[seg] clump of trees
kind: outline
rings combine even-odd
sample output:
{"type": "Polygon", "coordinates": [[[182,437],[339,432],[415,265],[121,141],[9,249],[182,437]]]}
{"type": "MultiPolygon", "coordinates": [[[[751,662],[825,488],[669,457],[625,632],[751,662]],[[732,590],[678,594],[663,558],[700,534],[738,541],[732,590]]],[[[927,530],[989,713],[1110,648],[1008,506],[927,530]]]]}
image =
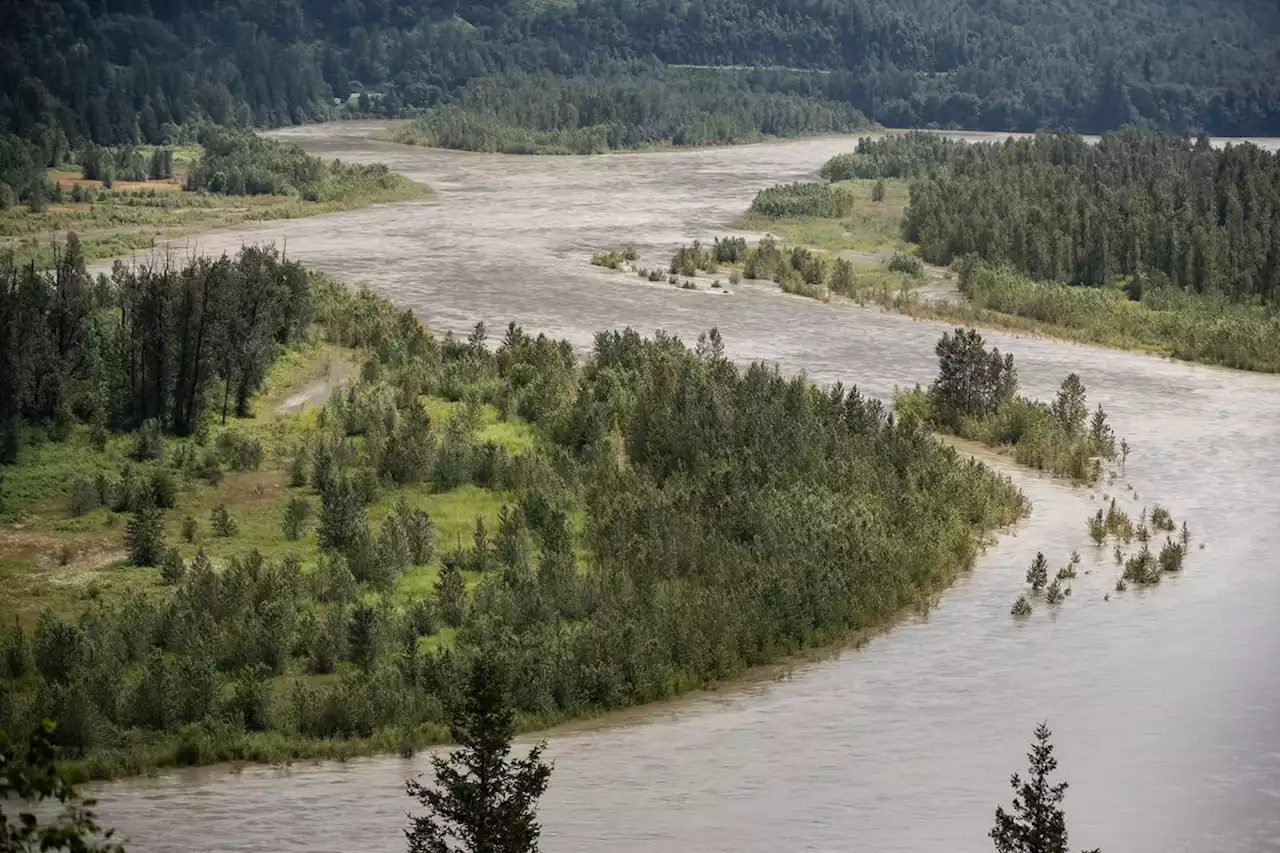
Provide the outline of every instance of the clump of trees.
{"type": "Polygon", "coordinates": [[[1019,396],[1017,371],[1012,355],[1002,355],[997,348],[988,352],[980,334],[974,329],[957,328],[954,333],[944,333],[935,350],[939,359],[939,376],[927,391],[917,388],[896,393],[895,409],[940,429],[998,448],[1010,448],[1017,462],[1080,482],[1094,482],[1101,473],[1101,460],[1115,458],[1114,440],[1104,412],[1099,406],[1089,422],[1085,387],[1076,374],[1068,375],[1051,405],[1019,396]]]}
{"type": "Polygon", "coordinates": [[[155,147],[149,158],[143,151],[132,145],[123,145],[115,148],[90,144],[80,153],[83,179],[100,181],[109,188],[114,180],[122,180],[134,182],[167,179],[174,177],[174,162],[172,150],[166,147],[155,147]]]}
{"type": "Polygon", "coordinates": [[[591,264],[616,270],[638,259],[638,252],[634,247],[628,246],[621,250],[613,250],[593,254],[591,258],[591,264]]]}
{"type": "Polygon", "coordinates": [[[358,164],[324,160],[305,153],[301,148],[245,131],[211,130],[201,134],[204,156],[186,175],[185,189],[232,195],[263,195],[296,196],[306,201],[325,202],[354,197],[366,197],[397,190],[410,185],[409,180],[391,171],[383,164],[358,164]]]}
{"type": "Polygon", "coordinates": [[[1129,129],[1105,135],[1094,145],[1075,135],[1045,135],[991,144],[953,145],[927,153],[938,156],[936,171],[913,185],[903,224],[906,239],[919,243],[925,259],[944,264],[971,253],[992,264],[1005,264],[1035,279],[1098,287],[1124,280],[1128,298],[1140,300],[1148,290],[1217,294],[1236,302],[1256,299],[1271,304],[1280,294],[1280,250],[1264,236],[1280,229],[1280,156],[1247,143],[1214,149],[1205,136],[1196,140],[1129,129]]]}
{"type": "Polygon", "coordinates": [[[180,267],[165,259],[153,265],[115,265],[110,277],[88,275],[76,235],[70,234],[54,269],[47,272],[0,263],[0,463],[16,461],[24,426],[43,426],[55,440],[77,422],[124,431],[150,425],[139,434],[145,456],[154,456],[161,431],[183,436],[194,434],[207,417],[244,416],[279,348],[303,337],[312,318],[306,272],[272,248],[246,247],[235,257],[201,258],[180,267]]]}
{"type": "MultiPolygon", "coordinates": [[[[658,699],[880,622],[947,583],[979,546],[980,532],[1017,519],[1027,504],[1013,484],[952,450],[910,421],[891,418],[881,404],[845,387],[822,388],[759,364],[741,371],[726,359],[724,342],[714,330],[692,348],[666,334],[646,340],[632,330],[598,334],[590,358],[579,364],[570,345],[509,326],[494,347],[482,325],[466,339],[432,337],[413,317],[374,296],[312,278],[305,303],[325,338],[359,348],[367,368],[322,409],[300,466],[288,447],[279,473],[301,499],[316,498],[317,565],[304,567],[285,541],[272,560],[249,548],[217,564],[203,551],[184,561],[157,545],[164,595],[141,592],[88,604],[83,615],[46,613],[37,625],[8,630],[0,647],[30,650],[0,656],[6,701],[0,704],[0,725],[19,730],[44,715],[63,720],[58,746],[68,756],[130,755],[129,761],[202,762],[246,757],[257,732],[271,732],[286,751],[317,740],[378,737],[412,741],[440,737],[473,659],[491,649],[507,673],[514,713],[542,720],[658,699]],[[378,494],[416,484],[442,491],[464,485],[501,494],[505,510],[477,521],[470,542],[437,542],[432,519],[406,498],[375,526],[367,509],[378,494]],[[533,423],[539,440],[518,455],[478,438],[483,405],[533,423]],[[426,563],[440,567],[434,590],[405,587],[405,574],[426,563]],[[431,420],[420,401],[427,392],[457,403],[448,418],[431,420]],[[273,675],[331,674],[323,683],[272,679],[273,675]]],[[[182,456],[195,472],[206,463],[173,440],[158,459],[132,463],[131,481],[182,456]]],[[[247,255],[268,266],[270,254],[247,255]]]]}
{"type": "Polygon", "coordinates": [[[824,164],[820,171],[821,177],[832,182],[856,179],[913,179],[934,174],[956,158],[964,143],[952,140],[939,134],[914,131],[904,134],[887,135],[877,140],[867,137],[859,138],[854,151],[835,155],[824,164]]]}
{"type": "Polygon", "coordinates": [[[774,186],[759,191],[751,203],[750,212],[769,218],[800,217],[807,216],[829,218],[839,218],[850,214],[854,206],[854,196],[847,191],[824,182],[795,183],[774,186]]]}
{"type": "Polygon", "coordinates": [[[392,131],[395,140],[438,147],[512,154],[590,154],[660,145],[687,146],[722,145],[750,141],[764,137],[847,131],[867,125],[864,115],[847,102],[829,98],[809,80],[796,81],[806,92],[754,85],[751,76],[720,69],[668,69],[618,70],[603,75],[566,77],[546,72],[510,71],[474,78],[446,105],[433,105],[411,123],[392,131]]]}

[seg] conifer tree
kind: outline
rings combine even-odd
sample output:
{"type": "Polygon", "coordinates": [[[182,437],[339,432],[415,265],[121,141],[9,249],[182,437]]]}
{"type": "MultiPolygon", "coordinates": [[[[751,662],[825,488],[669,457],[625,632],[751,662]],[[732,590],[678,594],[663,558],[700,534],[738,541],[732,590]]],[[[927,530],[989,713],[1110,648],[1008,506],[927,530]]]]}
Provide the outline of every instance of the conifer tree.
{"type": "Polygon", "coordinates": [[[483,652],[471,664],[464,696],[451,719],[451,734],[459,748],[446,757],[436,756],[431,759],[436,783],[430,787],[412,779],[406,783],[406,792],[423,806],[425,814],[411,818],[411,826],[406,831],[409,853],[537,853],[540,830],[535,811],[538,799],[544,793],[553,767],[541,758],[546,742],[537,743],[524,758],[511,757],[511,742],[515,732],[515,716],[507,694],[507,677],[491,653],[483,652]]]}
{"type": "Polygon", "coordinates": [[[164,553],[163,520],[163,513],[150,498],[149,490],[143,490],[145,494],[137,500],[137,505],[125,526],[124,543],[131,563],[140,566],[157,566],[164,553]]]}
{"type": "MultiPolygon", "coordinates": [[[[1028,754],[1029,776],[1025,782],[1016,772],[1011,779],[1011,786],[1016,793],[1011,814],[997,806],[994,826],[989,834],[998,853],[1067,853],[1067,830],[1061,804],[1068,786],[1065,782],[1050,784],[1049,777],[1058,768],[1049,739],[1052,733],[1042,722],[1035,731],[1035,739],[1028,754]]],[[[1096,849],[1088,853],[1100,853],[1096,849]]]]}

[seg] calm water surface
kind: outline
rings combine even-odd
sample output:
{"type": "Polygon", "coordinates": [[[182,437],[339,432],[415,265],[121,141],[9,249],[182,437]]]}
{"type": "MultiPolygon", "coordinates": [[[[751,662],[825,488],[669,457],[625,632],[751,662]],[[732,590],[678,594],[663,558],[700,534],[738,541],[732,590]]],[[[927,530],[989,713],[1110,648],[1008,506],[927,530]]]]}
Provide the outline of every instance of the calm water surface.
{"type": "MultiPolygon", "coordinates": [[[[953,853],[984,851],[995,805],[1009,802],[1008,774],[1020,767],[1034,723],[1049,720],[1069,790],[1067,808],[1073,846],[1148,853],[1280,851],[1280,380],[1059,342],[990,333],[997,346],[1016,352],[1025,391],[1047,399],[1065,374],[1076,370],[1135,449],[1122,478],[1104,490],[1073,489],[1006,466],[1035,504],[1032,517],[988,551],[927,617],[915,617],[860,649],[796,668],[786,679],[754,683],[553,735],[550,750],[557,767],[541,811],[545,851],[575,853],[651,851],[953,853]],[[1117,573],[1108,553],[1093,550],[1083,523],[1107,491],[1134,513],[1156,499],[1188,522],[1197,539],[1184,574],[1154,589],[1105,598],[1117,573]],[[1007,615],[1037,549],[1061,566],[1074,548],[1085,556],[1073,596],[1054,614],[1041,604],[1025,624],[1007,615]]],[[[825,383],[840,380],[885,398],[899,385],[929,382],[937,367],[931,349],[943,327],[873,310],[820,304],[747,284],[730,295],[684,291],[589,267],[590,253],[634,242],[650,263],[663,263],[676,243],[718,235],[763,184],[806,178],[851,140],[822,139],[714,150],[575,158],[513,158],[415,149],[366,141],[367,124],[300,128],[283,134],[316,153],[364,161],[380,160],[438,189],[433,200],[206,235],[195,242],[202,251],[234,250],[242,243],[275,240],[293,257],[411,307],[438,329],[465,330],[480,318],[494,330],[510,319],[588,347],[595,330],[629,325],[647,333],[663,328],[688,339],[717,324],[734,358],[767,360],[825,383]]],[[[335,764],[183,772],[98,786],[102,817],[130,838],[136,851],[403,851],[404,778],[426,768],[425,759],[380,758],[335,764]]]]}

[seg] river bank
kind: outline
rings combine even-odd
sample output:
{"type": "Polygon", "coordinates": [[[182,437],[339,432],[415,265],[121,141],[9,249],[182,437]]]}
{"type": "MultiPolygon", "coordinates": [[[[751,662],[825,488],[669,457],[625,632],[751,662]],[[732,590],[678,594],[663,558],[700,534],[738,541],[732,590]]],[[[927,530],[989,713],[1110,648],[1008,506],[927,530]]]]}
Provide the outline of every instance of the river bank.
{"type": "MultiPolygon", "coordinates": [[[[1076,371],[1136,450],[1125,477],[1145,499],[1157,496],[1207,544],[1199,567],[1150,594],[1134,592],[1102,602],[1114,579],[1109,556],[1093,550],[1083,522],[1102,496],[1004,466],[1036,507],[1015,535],[1002,538],[924,615],[913,616],[854,652],[795,668],[790,677],[624,716],[621,723],[553,733],[549,752],[558,765],[540,815],[547,849],[585,853],[606,846],[627,853],[660,848],[764,852],[805,840],[817,849],[842,849],[852,836],[879,850],[909,852],[986,850],[991,810],[1006,799],[1008,768],[1021,766],[1028,727],[1047,717],[1070,775],[1072,838],[1077,845],[1159,853],[1171,847],[1254,853],[1280,834],[1271,793],[1280,786],[1280,685],[1265,677],[1280,648],[1273,624],[1280,588],[1269,558],[1280,546],[1269,507],[1280,482],[1280,383],[1276,379],[998,331],[987,341],[1015,354],[1026,393],[1049,400],[1065,373],[1076,371]],[[1071,607],[1016,625],[1007,614],[1031,558],[1040,549],[1057,562],[1076,549],[1085,557],[1071,607]]],[[[887,401],[896,387],[929,382],[938,368],[932,347],[946,325],[848,305],[825,305],[765,288],[743,288],[731,298],[647,286],[588,265],[590,253],[635,239],[643,255],[669,256],[674,246],[719,233],[763,185],[805,179],[853,140],[803,140],[730,149],[543,159],[462,154],[369,142],[369,129],[352,124],[285,132],[314,154],[388,165],[440,190],[437,203],[405,209],[374,209],[206,235],[193,245],[214,252],[261,240],[287,241],[290,255],[412,307],[438,329],[467,330],[477,317],[501,327],[509,318],[589,348],[595,330],[627,325],[692,337],[717,324],[734,360],[763,359],[823,383],[858,380],[863,391],[887,401]]],[[[146,852],[199,847],[206,851],[403,849],[403,778],[427,768],[423,756],[275,768],[187,771],[93,787],[103,816],[146,852]]]]}

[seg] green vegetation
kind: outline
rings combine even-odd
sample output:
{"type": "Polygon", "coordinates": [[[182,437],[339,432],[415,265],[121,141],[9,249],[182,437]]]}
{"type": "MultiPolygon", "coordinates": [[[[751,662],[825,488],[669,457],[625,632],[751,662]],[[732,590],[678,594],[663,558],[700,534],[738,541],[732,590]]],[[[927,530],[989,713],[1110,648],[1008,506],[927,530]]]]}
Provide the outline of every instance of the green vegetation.
{"type": "Polygon", "coordinates": [[[508,154],[597,154],[611,150],[671,146],[711,146],[755,141],[766,137],[850,131],[867,125],[865,117],[849,104],[786,91],[764,92],[752,85],[754,74],[667,67],[634,76],[625,73],[594,77],[562,77],[549,74],[506,73],[474,79],[458,93],[454,102],[426,110],[422,115],[389,131],[385,138],[400,143],[508,154]]]}
{"type": "Polygon", "coordinates": [[[158,240],[200,230],[233,226],[251,221],[301,217],[379,203],[411,200],[429,194],[429,189],[388,170],[385,166],[348,164],[311,157],[297,148],[246,133],[209,130],[199,136],[209,149],[194,145],[174,149],[125,146],[115,149],[89,147],[79,156],[84,165],[65,164],[55,173],[40,209],[13,206],[0,210],[0,252],[12,251],[14,265],[54,266],[58,261],[58,242],[41,242],[45,234],[76,231],[84,260],[90,262],[154,247],[158,240]],[[116,161],[131,162],[143,172],[125,181],[116,161]]]}
{"type": "Polygon", "coordinates": [[[14,352],[40,395],[1,398],[17,416],[16,463],[3,468],[5,512],[23,521],[0,544],[1,621],[14,627],[2,640],[0,726],[19,731],[43,716],[61,720],[57,747],[91,776],[131,773],[159,765],[400,751],[447,737],[447,710],[475,656],[492,650],[509,673],[520,728],[669,696],[879,624],[948,583],[973,556],[989,530],[1022,516],[1027,504],[1013,485],[853,391],[820,388],[758,365],[741,372],[727,361],[715,330],[692,349],[665,335],[647,341],[631,331],[600,333],[590,360],[578,365],[569,345],[509,327],[496,349],[480,324],[466,340],[434,338],[409,314],[366,292],[351,293],[261,249],[246,249],[236,259],[202,260],[182,269],[130,270],[121,266],[92,311],[64,313],[76,301],[34,299],[82,276],[76,264],[17,288],[26,343],[14,352]],[[271,414],[290,389],[336,358],[355,361],[360,370],[320,408],[271,414]],[[78,353],[106,344],[132,354],[89,383],[77,373],[78,353]],[[300,499],[315,508],[295,540],[285,535],[285,521],[300,499]],[[65,351],[30,335],[61,323],[71,331],[65,351]],[[65,565],[43,556],[70,547],[65,565]]]}
{"type": "Polygon", "coordinates": [[[435,779],[434,788],[409,779],[406,793],[417,799],[427,814],[411,817],[411,827],[407,832],[410,853],[443,853],[450,850],[465,853],[537,853],[540,831],[535,812],[536,803],[546,789],[553,767],[541,758],[546,742],[537,743],[524,758],[509,758],[515,730],[515,715],[509,700],[508,676],[491,655],[481,655],[470,665],[463,697],[451,717],[450,733],[458,748],[446,758],[438,755],[431,758],[435,779]]]}
{"type": "Polygon", "coordinates": [[[1145,587],[1158,584],[1165,573],[1176,573],[1182,570],[1191,537],[1189,529],[1184,521],[1178,540],[1168,537],[1157,553],[1148,544],[1153,533],[1175,531],[1177,526],[1169,511],[1157,503],[1151,508],[1150,517],[1145,506],[1140,514],[1137,524],[1111,500],[1106,510],[1099,509],[1087,522],[1091,537],[1099,547],[1111,536],[1116,540],[1114,551],[1116,564],[1124,567],[1116,586],[1116,591],[1124,591],[1131,582],[1145,587]],[[1126,556],[1123,546],[1131,543],[1136,538],[1142,545],[1136,553],[1126,556]]]}
{"type": "Polygon", "coordinates": [[[1085,388],[1075,373],[1065,379],[1054,402],[1048,405],[1017,395],[1018,379],[1012,355],[1001,355],[998,349],[987,352],[980,334],[971,329],[957,328],[954,334],[944,333],[936,348],[940,366],[938,378],[926,392],[918,386],[895,393],[894,408],[899,415],[1012,454],[1019,463],[1079,482],[1092,484],[1101,473],[1101,459],[1113,459],[1116,454],[1114,437],[1100,406],[1089,420],[1085,388]]]}
{"type": "Polygon", "coordinates": [[[953,141],[939,134],[914,131],[906,134],[885,136],[877,140],[866,137],[859,139],[854,151],[836,155],[827,161],[820,170],[821,177],[830,182],[850,181],[856,179],[875,179],[882,184],[888,179],[914,179],[924,176],[930,176],[956,159],[964,143],[953,141]]]}
{"type": "MultiPolygon", "coordinates": [[[[1034,741],[1028,754],[1029,776],[1025,781],[1015,772],[1009,783],[1015,792],[1011,813],[997,806],[994,825],[989,834],[998,853],[1065,853],[1069,850],[1065,816],[1061,807],[1068,785],[1064,782],[1051,785],[1050,777],[1058,767],[1050,741],[1051,733],[1046,724],[1041,723],[1036,728],[1034,741]]],[[[1086,853],[1101,853],[1096,849],[1086,853]]]]}
{"type": "Polygon", "coordinates": [[[1022,617],[1031,615],[1033,611],[1033,607],[1027,596],[1024,594],[1017,599],[1011,609],[1011,615],[1022,617]]]}
{"type": "Polygon", "coordinates": [[[58,770],[55,740],[57,725],[44,719],[24,742],[15,743],[4,729],[0,727],[0,849],[9,853],[27,853],[31,851],[69,851],[73,853],[123,853],[123,846],[112,842],[114,831],[99,826],[93,811],[94,801],[82,799],[72,782],[66,780],[58,770]],[[52,822],[33,810],[53,801],[60,805],[60,813],[52,822]],[[5,815],[4,805],[20,804],[17,815],[5,815]]]}
{"type": "Polygon", "coordinates": [[[779,185],[760,191],[752,201],[750,213],[772,219],[787,217],[803,217],[838,218],[848,215],[855,205],[852,195],[827,183],[810,182],[779,185]]]}
{"type": "Polygon", "coordinates": [[[1039,135],[998,144],[947,145],[934,173],[914,184],[904,220],[904,235],[920,245],[925,259],[941,264],[972,253],[991,264],[1007,264],[1034,279],[1099,287],[1127,278],[1129,292],[1137,299],[1145,288],[1170,288],[1202,295],[1216,293],[1236,302],[1254,298],[1270,304],[1280,292],[1280,250],[1263,236],[1280,226],[1280,157],[1248,143],[1215,150],[1204,136],[1194,142],[1173,135],[1128,130],[1104,135],[1096,145],[1074,135],[1039,135]]]}
{"type": "Polygon", "coordinates": [[[348,164],[338,160],[328,162],[305,153],[299,148],[246,132],[218,131],[203,136],[204,157],[187,173],[184,183],[187,190],[202,190],[217,194],[257,196],[296,196],[307,202],[353,206],[375,202],[407,199],[422,195],[422,187],[380,164],[348,164]]]}
{"type": "Polygon", "coordinates": [[[1123,348],[1142,349],[1182,359],[1249,370],[1280,372],[1280,315],[1275,307],[1231,303],[1220,295],[1198,295],[1169,288],[1146,288],[1137,302],[1121,289],[1076,287],[1049,282],[1034,282],[1011,270],[978,262],[959,264],[959,285],[967,301],[937,307],[941,315],[961,320],[1056,335],[1083,342],[1123,348]]]}
{"type": "Polygon", "coordinates": [[[766,216],[751,210],[731,223],[732,227],[742,230],[776,234],[791,243],[833,251],[850,250],[865,253],[891,253],[908,247],[901,234],[901,220],[908,198],[908,183],[904,180],[867,180],[854,179],[831,185],[831,193],[841,199],[842,210],[839,214],[766,216]],[[877,186],[882,194],[877,198],[877,186]]]}
{"type": "Polygon", "coordinates": [[[615,270],[623,268],[637,260],[639,256],[637,250],[629,246],[621,250],[613,250],[593,254],[591,258],[591,265],[600,266],[615,270]]]}

